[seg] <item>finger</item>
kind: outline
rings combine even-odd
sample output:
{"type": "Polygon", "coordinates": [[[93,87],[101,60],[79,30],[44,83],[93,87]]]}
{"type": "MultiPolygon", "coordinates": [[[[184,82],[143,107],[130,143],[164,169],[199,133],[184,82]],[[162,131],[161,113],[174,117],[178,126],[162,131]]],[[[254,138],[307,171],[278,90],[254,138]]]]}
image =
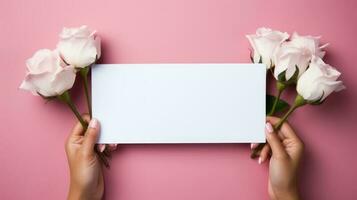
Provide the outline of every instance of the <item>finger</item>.
{"type": "Polygon", "coordinates": [[[268,159],[271,149],[269,145],[270,144],[265,144],[265,145],[261,151],[260,156],[258,160],[258,163],[261,164],[263,163],[268,159]]]}
{"type": "MultiPolygon", "coordinates": [[[[289,155],[294,157],[298,157],[302,154],[304,147],[304,145],[302,141],[297,135],[289,123],[285,122],[282,126],[280,130],[279,129],[278,134],[283,141],[283,145],[287,151],[289,155]]],[[[274,117],[269,116],[271,117],[267,117],[267,121],[272,123],[275,124],[281,119],[274,117]]]]}
{"type": "MultiPolygon", "coordinates": [[[[71,132],[68,136],[65,142],[65,147],[66,151],[69,150],[72,144],[82,144],[83,141],[83,137],[85,129],[83,127],[79,121],[78,120],[76,124],[73,128],[71,132]]],[[[88,119],[89,121],[89,116],[85,114],[81,116],[83,117],[82,118],[87,121],[88,119]]]]}
{"type": "Polygon", "coordinates": [[[111,151],[115,151],[117,148],[117,144],[109,144],[109,150],[111,151]]]}
{"type": "MultiPolygon", "coordinates": [[[[296,140],[300,140],[295,133],[291,126],[286,122],[285,121],[280,129],[278,134],[283,137],[282,138],[282,139],[289,138],[296,140]]],[[[278,123],[280,120],[280,118],[269,116],[267,118],[267,122],[269,122],[274,125],[278,123]]]]}
{"type": "Polygon", "coordinates": [[[276,157],[287,157],[287,154],[283,145],[279,137],[274,131],[272,126],[268,121],[266,124],[266,130],[265,128],[267,142],[268,142],[272,150],[273,155],[271,156],[276,157]]]}
{"type": "Polygon", "coordinates": [[[279,123],[277,122],[281,119],[280,118],[272,116],[267,116],[267,121],[269,122],[273,125],[275,125],[277,123],[279,123]]]}
{"type": "Polygon", "coordinates": [[[88,154],[94,153],[94,147],[97,141],[99,134],[99,124],[98,120],[97,120],[93,118],[90,122],[88,126],[88,128],[85,134],[83,144],[83,151],[88,154]]]}
{"type": "Polygon", "coordinates": [[[251,143],[251,147],[250,145],[251,149],[255,149],[259,144],[260,143],[251,143]]]}
{"type": "MultiPolygon", "coordinates": [[[[71,133],[69,137],[74,137],[83,136],[84,134],[84,129],[82,125],[78,120],[76,124],[73,128],[71,133]]],[[[89,115],[85,114],[81,116],[83,117],[82,118],[86,121],[88,122],[90,120],[89,115]]]]}
{"type": "Polygon", "coordinates": [[[279,132],[281,132],[281,134],[282,134],[284,138],[293,140],[293,141],[297,142],[301,142],[300,138],[297,135],[290,125],[286,122],[282,125],[282,126],[279,132]]]}
{"type": "Polygon", "coordinates": [[[104,152],[105,148],[106,148],[106,144],[99,144],[98,147],[99,152],[104,152]]]}

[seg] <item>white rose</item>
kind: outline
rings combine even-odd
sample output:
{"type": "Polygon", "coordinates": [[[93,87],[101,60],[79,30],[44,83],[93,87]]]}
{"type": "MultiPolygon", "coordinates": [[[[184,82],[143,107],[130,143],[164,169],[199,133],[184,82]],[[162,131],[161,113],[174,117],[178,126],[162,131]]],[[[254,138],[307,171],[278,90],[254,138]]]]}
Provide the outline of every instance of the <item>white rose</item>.
{"type": "Polygon", "coordinates": [[[291,79],[296,72],[296,69],[298,69],[297,78],[301,76],[305,71],[309,65],[309,63],[313,55],[315,55],[322,58],[325,54],[325,52],[321,50],[329,44],[322,45],[324,46],[319,46],[319,41],[320,37],[306,36],[299,36],[296,32],[292,36],[290,41],[283,43],[279,49],[276,52],[274,56],[275,67],[274,72],[274,77],[278,80],[283,81],[287,81],[291,79]]]}
{"type": "Polygon", "coordinates": [[[271,29],[262,27],[262,28],[257,29],[256,34],[248,35],[246,35],[253,49],[253,62],[257,64],[260,60],[269,68],[273,67],[275,64],[273,60],[273,56],[278,47],[286,40],[289,38],[289,34],[285,32],[276,31],[271,29]]]}
{"type": "Polygon", "coordinates": [[[100,38],[95,35],[95,31],[91,32],[86,26],[82,26],[78,28],[64,28],[60,35],[60,40],[57,45],[57,49],[59,50],[61,56],[65,62],[78,68],[83,68],[88,66],[95,62],[101,55],[100,38]]]}
{"type": "Polygon", "coordinates": [[[301,76],[297,83],[297,91],[299,95],[309,102],[316,102],[316,101],[320,102],[324,100],[330,94],[335,91],[339,91],[345,88],[342,81],[337,81],[340,75],[339,71],[329,65],[324,63],[321,58],[317,56],[313,56],[309,68],[301,76]]]}
{"type": "Polygon", "coordinates": [[[20,89],[31,91],[35,95],[39,94],[46,97],[51,97],[60,95],[73,86],[75,80],[76,74],[74,67],[66,65],[61,59],[58,52],[56,50],[52,51],[47,49],[41,49],[36,52],[33,57],[27,60],[27,67],[28,71],[25,78],[20,87],[20,89]]]}

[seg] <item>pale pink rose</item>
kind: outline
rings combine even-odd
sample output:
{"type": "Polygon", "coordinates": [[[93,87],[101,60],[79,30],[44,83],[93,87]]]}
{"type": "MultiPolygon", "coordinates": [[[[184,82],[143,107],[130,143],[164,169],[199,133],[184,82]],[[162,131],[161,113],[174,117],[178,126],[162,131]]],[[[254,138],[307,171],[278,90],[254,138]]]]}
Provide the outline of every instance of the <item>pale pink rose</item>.
{"type": "Polygon", "coordinates": [[[57,49],[59,50],[61,56],[66,63],[75,66],[75,68],[83,68],[88,66],[94,63],[98,59],[99,59],[101,55],[100,38],[96,36],[95,31],[90,31],[87,26],[82,26],[78,28],[64,28],[60,35],[60,40],[57,45],[57,49]]]}
{"type": "Polygon", "coordinates": [[[312,56],[312,59],[309,68],[302,74],[297,83],[297,93],[301,96],[306,100],[310,102],[322,101],[329,95],[333,92],[336,92],[346,88],[341,81],[337,81],[341,73],[331,66],[327,64],[325,64],[321,58],[317,56],[312,56]]]}
{"type": "Polygon", "coordinates": [[[289,38],[289,34],[285,32],[284,33],[279,31],[274,30],[267,28],[262,27],[256,30],[256,34],[248,35],[246,35],[253,49],[253,62],[257,64],[260,60],[269,68],[273,67],[275,64],[273,58],[273,56],[278,47],[286,40],[289,38]]]}
{"type": "Polygon", "coordinates": [[[51,97],[60,95],[71,88],[75,82],[76,72],[73,66],[69,66],[64,63],[61,59],[58,52],[56,50],[52,51],[48,49],[41,49],[36,52],[33,57],[27,60],[27,73],[25,79],[20,86],[20,88],[31,92],[35,95],[39,94],[45,97],[51,97]]]}
{"type": "Polygon", "coordinates": [[[290,80],[296,72],[298,68],[297,78],[301,76],[305,71],[309,65],[313,55],[317,56],[322,58],[325,54],[325,52],[321,50],[329,44],[327,44],[320,46],[319,41],[320,37],[306,36],[300,36],[296,33],[294,33],[291,38],[291,40],[282,44],[281,46],[276,52],[274,56],[275,66],[274,73],[274,77],[278,80],[282,79],[286,81],[290,80]]]}
{"type": "Polygon", "coordinates": [[[320,46],[320,42],[321,36],[311,36],[309,35],[305,36],[301,36],[297,34],[296,32],[292,35],[290,43],[294,45],[295,47],[300,48],[305,48],[312,52],[310,53],[321,58],[323,58],[326,52],[322,50],[330,44],[326,43],[326,44],[320,46]]]}

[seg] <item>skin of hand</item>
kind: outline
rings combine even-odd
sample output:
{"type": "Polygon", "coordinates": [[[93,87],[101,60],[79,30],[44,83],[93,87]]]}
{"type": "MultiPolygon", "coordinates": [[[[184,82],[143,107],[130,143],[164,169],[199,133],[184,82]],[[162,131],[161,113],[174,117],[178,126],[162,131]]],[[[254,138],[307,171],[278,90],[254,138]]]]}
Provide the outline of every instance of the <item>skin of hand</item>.
{"type": "MultiPolygon", "coordinates": [[[[295,133],[291,126],[287,123],[284,123],[280,130],[276,133],[273,129],[274,124],[278,123],[279,118],[273,117],[268,117],[266,125],[266,135],[267,143],[260,152],[260,156],[258,162],[260,164],[266,161],[269,157],[272,150],[272,154],[270,160],[269,167],[269,171],[268,192],[271,200],[298,200],[299,198],[297,182],[298,176],[298,169],[302,159],[304,144],[295,133]]],[[[258,145],[252,143],[252,148],[254,148],[258,145]]]]}
{"type": "MultiPolygon", "coordinates": [[[[77,200],[84,199],[89,200],[102,199],[104,191],[104,179],[103,175],[102,166],[94,150],[99,134],[100,127],[98,120],[94,119],[90,120],[89,115],[84,115],[83,117],[85,121],[89,122],[88,128],[85,133],[82,125],[78,122],[74,127],[66,142],[65,147],[66,152],[70,171],[70,187],[68,195],[68,200],[77,200]]],[[[99,145],[99,149],[102,153],[105,149],[105,145],[99,145]]],[[[116,146],[110,146],[111,151],[115,150],[116,146]]]]}

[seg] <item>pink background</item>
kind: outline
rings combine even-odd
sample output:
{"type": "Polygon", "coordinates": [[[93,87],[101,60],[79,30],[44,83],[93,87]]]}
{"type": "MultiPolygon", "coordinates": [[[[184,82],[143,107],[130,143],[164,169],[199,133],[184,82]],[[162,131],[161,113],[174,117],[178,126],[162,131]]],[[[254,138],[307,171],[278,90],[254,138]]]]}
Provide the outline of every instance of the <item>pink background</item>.
{"type": "MultiPolygon", "coordinates": [[[[294,114],[290,121],[306,144],[306,152],[301,174],[300,186],[303,199],[341,199],[348,200],[357,199],[357,161],[356,157],[357,127],[356,115],[357,111],[356,47],[357,41],[357,1],[349,0],[307,0],[295,1],[273,0],[269,1],[245,0],[119,0],[115,1],[63,0],[59,1],[37,0],[1,0],[0,5],[0,25],[1,29],[0,46],[0,82],[0,199],[65,199],[68,187],[68,174],[67,163],[64,151],[64,141],[75,120],[69,110],[64,106],[56,102],[45,103],[42,99],[17,89],[25,73],[25,62],[38,48],[54,48],[57,41],[57,36],[63,26],[77,26],[85,24],[98,31],[103,40],[103,63],[217,62],[249,62],[249,45],[244,35],[253,32],[261,25],[290,32],[297,31],[302,34],[323,35],[323,42],[330,42],[326,61],[339,69],[343,73],[342,77],[348,89],[331,97],[321,107],[306,106],[294,114]]],[[[115,154],[111,163],[112,169],[106,173],[106,198],[131,200],[138,199],[184,199],[188,200],[199,199],[267,199],[267,164],[259,166],[256,161],[249,159],[249,146],[245,144],[216,144],[204,145],[122,145],[115,154]]],[[[76,98],[77,103],[84,102],[83,95],[76,98]]]]}

